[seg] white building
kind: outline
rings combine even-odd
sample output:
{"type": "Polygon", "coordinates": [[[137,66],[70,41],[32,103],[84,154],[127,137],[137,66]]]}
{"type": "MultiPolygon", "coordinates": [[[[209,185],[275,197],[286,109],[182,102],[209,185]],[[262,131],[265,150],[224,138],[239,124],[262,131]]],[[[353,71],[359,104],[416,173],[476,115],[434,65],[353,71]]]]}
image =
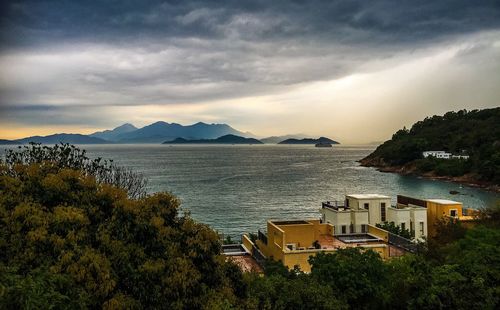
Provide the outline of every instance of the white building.
{"type": "Polygon", "coordinates": [[[442,159],[447,159],[451,158],[452,154],[444,151],[426,151],[422,153],[424,158],[431,157],[429,156],[442,159]]]}
{"type": "Polygon", "coordinates": [[[452,155],[452,158],[457,159],[467,159],[470,157],[467,155],[452,155]]]}
{"type": "Polygon", "coordinates": [[[423,207],[415,205],[401,205],[399,204],[395,207],[391,206],[391,197],[377,194],[357,194],[346,196],[344,203],[334,202],[324,202],[320,211],[322,215],[322,221],[334,225],[334,235],[358,233],[366,233],[368,224],[373,225],[392,222],[396,225],[404,229],[408,229],[416,240],[420,240],[427,235],[427,209],[423,207]]]}
{"type": "Polygon", "coordinates": [[[426,151],[422,153],[422,154],[424,158],[433,157],[441,159],[449,159],[451,158],[456,159],[467,159],[470,157],[467,155],[452,155],[452,153],[448,153],[444,151],[426,151]]]}

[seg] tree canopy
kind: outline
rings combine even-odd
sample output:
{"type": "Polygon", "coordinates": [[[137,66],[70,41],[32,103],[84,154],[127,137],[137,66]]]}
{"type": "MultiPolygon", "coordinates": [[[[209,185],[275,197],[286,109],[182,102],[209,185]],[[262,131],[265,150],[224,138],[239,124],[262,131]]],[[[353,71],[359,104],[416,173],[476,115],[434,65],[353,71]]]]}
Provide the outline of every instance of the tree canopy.
{"type": "Polygon", "coordinates": [[[52,306],[59,308],[200,308],[235,302],[240,292],[234,288],[243,285],[240,270],[224,260],[217,234],[207,226],[193,221],[188,214],[179,214],[179,199],[165,192],[134,199],[129,198],[127,189],[99,178],[108,174],[109,165],[101,165],[99,161],[82,160],[77,149],[59,145],[55,148],[32,146],[17,154],[8,153],[6,162],[0,166],[0,296],[0,308],[48,308],[52,306]]]}

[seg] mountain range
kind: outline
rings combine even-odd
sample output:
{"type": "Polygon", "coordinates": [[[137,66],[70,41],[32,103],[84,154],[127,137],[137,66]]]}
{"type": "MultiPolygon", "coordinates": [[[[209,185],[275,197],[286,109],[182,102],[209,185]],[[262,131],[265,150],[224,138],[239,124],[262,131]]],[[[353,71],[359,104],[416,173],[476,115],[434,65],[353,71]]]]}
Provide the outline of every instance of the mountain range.
{"type": "Polygon", "coordinates": [[[126,133],[129,133],[138,130],[138,128],[131,124],[127,123],[122,125],[111,130],[107,130],[93,133],[88,136],[103,139],[109,141],[117,141],[119,140],[121,135],[125,136],[126,133]]]}
{"type": "MultiPolygon", "coordinates": [[[[46,136],[34,136],[13,140],[4,140],[0,139],[0,144],[26,144],[30,142],[45,144],[67,143],[72,144],[97,144],[120,143],[162,143],[166,141],[173,141],[179,138],[178,143],[235,143],[256,144],[265,143],[274,144],[278,143],[289,144],[312,144],[323,141],[312,139],[307,139],[297,140],[306,137],[302,134],[270,137],[257,140],[255,135],[249,132],[241,132],[226,124],[209,124],[201,122],[186,126],[175,123],[168,123],[163,121],[159,121],[140,128],[138,128],[128,122],[113,129],[96,132],[88,135],[60,133],[46,136]],[[217,139],[231,134],[227,141],[222,141],[217,139]],[[241,140],[236,138],[251,138],[254,140],[241,140]],[[180,142],[184,140],[190,142],[180,142]],[[218,142],[211,141],[216,139],[218,142]],[[291,140],[292,142],[284,143],[291,140]]],[[[338,143],[329,139],[325,142],[338,143]]]]}
{"type": "Polygon", "coordinates": [[[89,135],[60,133],[47,136],[33,136],[25,138],[13,140],[0,140],[0,144],[25,144],[31,142],[46,144],[62,143],[79,144],[94,144],[117,143],[160,143],[178,138],[193,139],[215,139],[222,136],[230,134],[246,137],[254,137],[251,133],[239,131],[226,124],[208,124],[201,122],[191,125],[184,126],[176,123],[170,123],[159,121],[141,128],[138,128],[131,124],[127,123],[113,129],[93,133],[89,135]]]}

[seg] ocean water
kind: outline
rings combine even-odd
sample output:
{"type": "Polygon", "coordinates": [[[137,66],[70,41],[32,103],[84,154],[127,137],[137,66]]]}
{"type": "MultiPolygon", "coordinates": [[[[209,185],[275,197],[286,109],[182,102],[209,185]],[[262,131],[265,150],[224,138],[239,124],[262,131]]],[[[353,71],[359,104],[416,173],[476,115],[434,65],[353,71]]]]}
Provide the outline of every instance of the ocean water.
{"type": "Polygon", "coordinates": [[[419,198],[445,198],[463,202],[465,207],[478,208],[499,203],[500,195],[448,182],[428,180],[414,177],[379,172],[372,168],[360,167],[357,161],[370,153],[375,146],[350,146],[338,145],[331,148],[316,148],[312,146],[256,145],[85,145],[79,147],[88,150],[89,156],[113,159],[117,163],[142,173],[149,179],[148,188],[149,192],[168,191],[180,198],[183,210],[188,210],[195,219],[209,225],[221,233],[237,236],[245,232],[253,232],[266,227],[267,219],[319,218],[319,210],[322,201],[343,200],[346,194],[363,193],[377,193],[392,196],[395,204],[396,195],[401,194],[419,198]],[[452,190],[460,191],[459,195],[448,194],[452,190]]]}

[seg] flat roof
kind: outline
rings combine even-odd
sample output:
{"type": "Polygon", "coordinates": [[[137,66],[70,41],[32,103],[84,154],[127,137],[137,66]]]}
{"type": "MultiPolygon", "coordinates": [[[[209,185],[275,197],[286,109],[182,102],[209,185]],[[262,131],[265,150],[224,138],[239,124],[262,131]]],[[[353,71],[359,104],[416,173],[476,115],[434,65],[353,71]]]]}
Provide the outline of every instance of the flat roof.
{"type": "Polygon", "coordinates": [[[391,197],[385,195],[375,194],[349,194],[351,195],[347,195],[347,197],[351,197],[357,199],[391,199],[391,197]]]}
{"type": "Polygon", "coordinates": [[[435,203],[440,204],[462,204],[461,202],[457,202],[452,200],[444,199],[426,199],[426,201],[435,203]]]}
{"type": "Polygon", "coordinates": [[[270,222],[278,226],[285,225],[294,225],[303,224],[307,224],[311,225],[311,223],[305,220],[273,220],[270,222]]]}

